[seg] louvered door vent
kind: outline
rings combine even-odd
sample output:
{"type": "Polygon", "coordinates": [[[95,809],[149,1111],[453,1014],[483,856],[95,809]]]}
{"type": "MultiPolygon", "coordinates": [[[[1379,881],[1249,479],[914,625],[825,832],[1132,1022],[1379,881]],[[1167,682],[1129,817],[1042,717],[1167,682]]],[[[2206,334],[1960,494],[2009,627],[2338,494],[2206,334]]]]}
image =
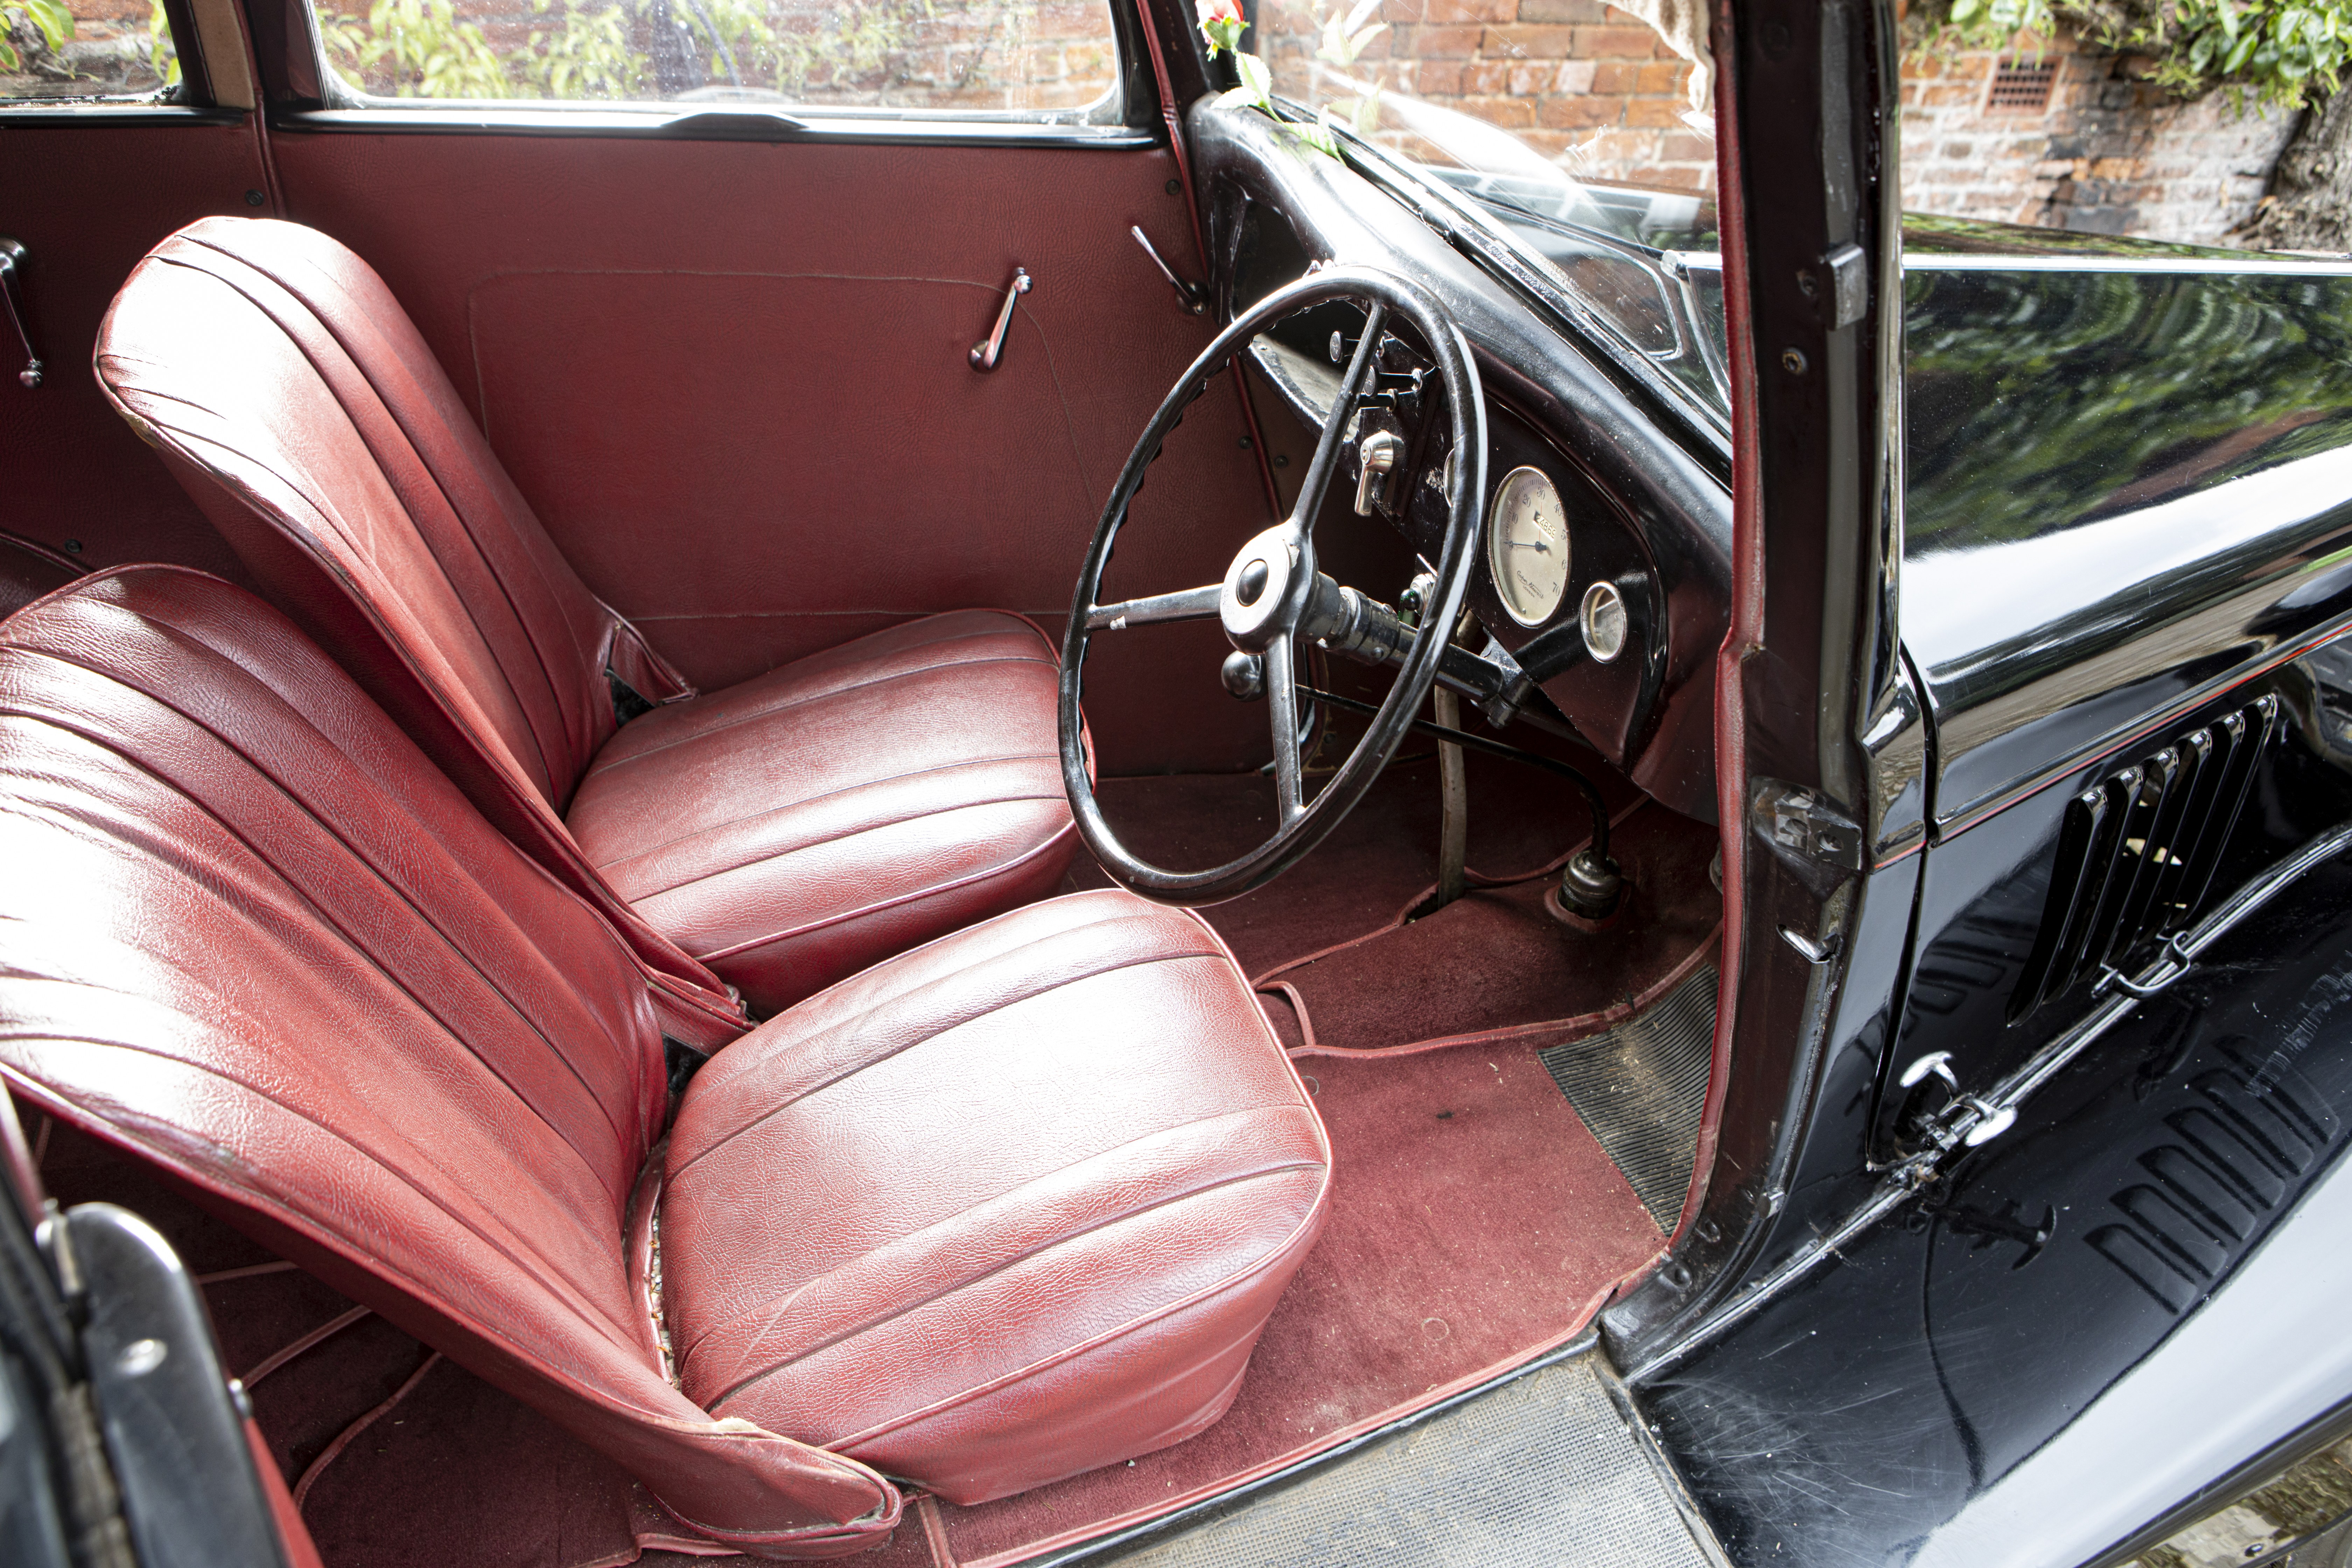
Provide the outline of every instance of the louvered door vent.
{"type": "Polygon", "coordinates": [[[2086,789],[2067,805],[2051,888],[2033,948],[2009,1006],[2011,1024],[2111,967],[2124,969],[2137,951],[2188,925],[2200,912],[2252,783],[2260,756],[2276,731],[2280,706],[2275,696],[2265,696],[2086,789]]]}

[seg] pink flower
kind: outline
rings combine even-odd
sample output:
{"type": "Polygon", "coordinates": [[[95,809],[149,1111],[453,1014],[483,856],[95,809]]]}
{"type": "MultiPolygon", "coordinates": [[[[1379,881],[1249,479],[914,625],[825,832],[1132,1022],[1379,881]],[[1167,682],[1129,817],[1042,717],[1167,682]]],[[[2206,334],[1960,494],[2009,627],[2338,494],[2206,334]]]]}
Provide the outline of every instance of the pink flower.
{"type": "Polygon", "coordinates": [[[1213,59],[1221,51],[1237,52],[1239,40],[1245,25],[1236,0],[1195,0],[1200,29],[1213,59]]]}

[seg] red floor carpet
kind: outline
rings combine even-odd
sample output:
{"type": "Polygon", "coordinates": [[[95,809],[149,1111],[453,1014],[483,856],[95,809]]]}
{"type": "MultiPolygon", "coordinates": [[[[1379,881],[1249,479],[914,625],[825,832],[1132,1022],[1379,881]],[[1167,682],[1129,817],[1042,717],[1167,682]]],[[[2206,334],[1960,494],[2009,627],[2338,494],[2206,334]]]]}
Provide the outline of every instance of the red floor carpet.
{"type": "MultiPolygon", "coordinates": [[[[1274,1315],[1230,1415],[1201,1437],[1142,1459],[974,1510],[922,1505],[889,1547],[855,1561],[891,1568],[951,1559],[968,1568],[1017,1558],[1276,1467],[1559,1342],[1581,1328],[1610,1293],[1654,1258],[1663,1239],[1631,1189],[1535,1059],[1538,1047],[1601,1027],[1711,949],[1717,910],[1706,871],[1713,832],[1646,805],[1623,817],[1615,847],[1636,889],[1619,918],[1599,933],[1564,928],[1539,910],[1540,882],[1478,893],[1424,920],[1397,924],[1435,876],[1435,767],[1426,760],[1400,764],[1317,854],[1270,888],[1210,912],[1247,970],[1296,986],[1318,1047],[1299,1056],[1336,1151],[1333,1209],[1323,1237],[1274,1315]],[[1414,1043],[1465,1034],[1469,1042],[1413,1050],[1414,1043]]],[[[616,1469],[524,1408],[268,1256],[98,1145],[53,1130],[43,1169],[60,1199],[121,1201],[154,1220],[206,1284],[231,1372],[247,1374],[261,1423],[331,1568],[457,1563],[563,1567],[688,1561],[661,1550],[667,1528],[616,1469]]],[[[1112,819],[1147,857],[1193,866],[1228,857],[1265,830],[1272,793],[1262,779],[1217,777],[1115,781],[1104,790],[1112,819]]],[[[1473,758],[1471,864],[1496,876],[1556,863],[1585,837],[1582,805],[1546,775],[1473,758]]],[[[1635,805],[1625,785],[1610,784],[1612,806],[1635,805]]]]}

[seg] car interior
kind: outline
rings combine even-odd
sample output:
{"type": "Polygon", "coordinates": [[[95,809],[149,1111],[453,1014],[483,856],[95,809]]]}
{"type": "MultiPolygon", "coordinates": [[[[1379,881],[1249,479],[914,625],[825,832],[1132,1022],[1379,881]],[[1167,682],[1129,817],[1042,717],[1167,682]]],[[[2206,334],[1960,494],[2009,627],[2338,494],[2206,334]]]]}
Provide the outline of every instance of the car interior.
{"type": "MultiPolygon", "coordinates": [[[[1269,122],[1209,100],[1172,149],[1166,130],[1202,71],[1117,6],[1109,107],[1040,121],[837,108],[788,133],[746,129],[737,96],[493,132],[455,111],[320,95],[257,137],[252,118],[9,125],[10,207],[48,369],[0,426],[21,466],[0,559],[0,1071],[50,1197],[119,1203],[154,1223],[200,1283],[229,1366],[327,1563],[675,1562],[721,1552],[1005,1564],[1124,1531],[1255,1482],[1571,1342],[1685,1226],[1723,1074],[1714,1025],[1722,912],[1708,716],[1729,500],[1720,399],[1702,357],[1583,346],[1438,234],[1375,163],[1302,154],[1269,122]]],[[[1522,191],[1507,211],[1600,271],[1706,247],[1704,204],[1596,188],[1614,205],[1570,223],[1522,191]]],[[[305,4],[248,8],[258,94],[290,89],[319,25],[305,4]]],[[[1683,342],[1687,289],[1640,319],[1683,342]]]]}

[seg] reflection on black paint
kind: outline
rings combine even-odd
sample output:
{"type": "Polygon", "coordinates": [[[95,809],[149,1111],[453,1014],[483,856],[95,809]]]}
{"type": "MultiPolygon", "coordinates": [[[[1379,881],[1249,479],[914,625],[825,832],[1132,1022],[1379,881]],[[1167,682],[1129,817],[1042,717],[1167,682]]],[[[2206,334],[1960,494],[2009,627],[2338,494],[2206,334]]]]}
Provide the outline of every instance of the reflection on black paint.
{"type": "MultiPolygon", "coordinates": [[[[1906,1214],[1844,1248],[1838,1261],[1643,1390],[1643,1405],[1736,1563],[1901,1563],[2001,1479],[2021,1469],[2219,1290],[2352,1147],[2352,959],[2345,956],[2339,912],[2352,904],[2352,858],[2339,858],[2311,874],[2213,947],[2193,975],[2114,1029],[2032,1101],[2016,1128],[1977,1153],[1906,1214]]],[[[2179,1445],[2192,1451],[2223,1424],[2192,1404],[2179,1410],[2179,1445]]],[[[2304,1346],[2265,1346],[2281,1379],[2308,1363],[2304,1346]]],[[[2103,1478],[2084,1474],[2081,1495],[2095,1500],[2103,1478]]],[[[2035,1521],[2017,1520],[2017,1542],[2030,1539],[2035,1521]]]]}
{"type": "Polygon", "coordinates": [[[2257,275],[1914,271],[1906,278],[1908,410],[1906,554],[1915,556],[2041,535],[2144,508],[2352,441],[2352,278],[2257,275]]]}

